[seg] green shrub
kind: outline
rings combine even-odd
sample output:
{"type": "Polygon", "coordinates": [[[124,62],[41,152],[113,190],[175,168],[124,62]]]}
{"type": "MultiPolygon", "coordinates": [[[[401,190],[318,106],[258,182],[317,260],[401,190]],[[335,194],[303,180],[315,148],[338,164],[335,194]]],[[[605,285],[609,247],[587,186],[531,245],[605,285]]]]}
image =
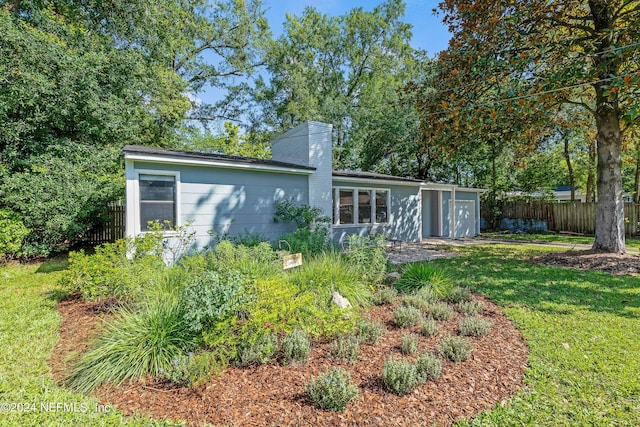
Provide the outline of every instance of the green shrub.
{"type": "Polygon", "coordinates": [[[324,252],[289,273],[289,280],[297,286],[301,292],[313,292],[317,297],[317,305],[326,306],[330,299],[333,292],[337,292],[349,300],[353,306],[367,306],[371,296],[371,288],[359,276],[357,272],[339,252],[324,252]]]}
{"type": "Polygon", "coordinates": [[[228,271],[224,273],[209,271],[194,281],[185,285],[183,293],[183,301],[185,308],[185,319],[190,329],[194,333],[209,329],[217,323],[236,315],[242,304],[250,298],[249,291],[249,283],[246,277],[235,271],[228,271]]]}
{"type": "Polygon", "coordinates": [[[378,343],[380,337],[386,333],[386,330],[383,324],[379,322],[375,322],[360,320],[356,324],[358,330],[357,335],[361,343],[367,343],[374,344],[378,343]]]}
{"type": "Polygon", "coordinates": [[[240,366],[247,366],[259,364],[266,364],[276,356],[278,344],[278,339],[276,334],[263,331],[258,331],[249,335],[242,341],[238,345],[236,363],[240,366]]]}
{"type": "Polygon", "coordinates": [[[416,367],[418,374],[421,378],[425,380],[429,380],[433,381],[439,378],[441,374],[441,368],[442,368],[440,359],[433,355],[429,354],[422,354],[416,361],[416,367]]]}
{"type": "Polygon", "coordinates": [[[382,283],[386,273],[387,259],[385,245],[384,236],[379,236],[372,240],[367,237],[354,234],[348,237],[348,242],[347,259],[351,265],[355,267],[365,282],[372,284],[377,284],[382,283]]]}
{"type": "Polygon", "coordinates": [[[402,270],[400,280],[394,285],[398,291],[407,294],[412,293],[426,287],[430,288],[438,298],[444,298],[449,294],[452,287],[452,282],[449,276],[440,268],[434,266],[429,263],[424,262],[420,263],[411,263],[406,265],[402,270]]]}
{"type": "Polygon", "coordinates": [[[471,354],[471,346],[467,338],[463,337],[447,335],[441,342],[439,346],[439,351],[440,355],[447,358],[456,363],[467,360],[471,354]]]}
{"type": "Polygon", "coordinates": [[[339,412],[343,411],[350,402],[358,397],[358,387],[354,385],[348,372],[339,368],[335,368],[314,378],[305,386],[305,390],[316,406],[322,409],[339,412]]]}
{"type": "Polygon", "coordinates": [[[420,323],[422,319],[422,314],[420,310],[414,307],[404,307],[400,306],[394,310],[394,324],[399,327],[412,327],[420,323]]]}
{"type": "Polygon", "coordinates": [[[84,392],[89,392],[101,384],[112,383],[119,385],[129,379],[142,379],[148,374],[157,377],[164,371],[168,370],[173,362],[186,352],[192,350],[195,346],[194,339],[184,319],[184,314],[177,299],[167,296],[167,298],[149,301],[145,304],[134,309],[121,309],[115,321],[107,323],[107,327],[92,344],[90,350],[81,356],[68,379],[68,383],[73,389],[84,392]]]}
{"type": "Polygon", "coordinates": [[[29,233],[29,229],[26,228],[16,213],[6,209],[0,209],[0,260],[10,257],[15,257],[20,255],[20,250],[24,239],[29,233]]]}
{"type": "Polygon", "coordinates": [[[450,320],[454,316],[454,312],[453,308],[446,303],[441,302],[432,304],[427,308],[427,314],[436,320],[450,320]]]}
{"type": "Polygon", "coordinates": [[[291,363],[292,361],[301,362],[306,360],[311,350],[311,346],[308,335],[305,331],[296,329],[292,333],[285,335],[281,341],[280,347],[281,353],[281,358],[284,363],[291,363]]]}
{"type": "Polygon", "coordinates": [[[274,223],[291,222],[295,224],[297,228],[308,228],[312,229],[319,224],[327,224],[330,222],[330,218],[324,215],[320,208],[311,206],[306,204],[298,204],[292,199],[275,202],[275,210],[273,219],[274,223]]]}
{"type": "Polygon", "coordinates": [[[356,362],[358,357],[360,344],[360,339],[354,335],[344,335],[346,336],[341,336],[333,342],[330,351],[332,356],[344,362],[352,363],[352,364],[356,362]]]}
{"type": "Polygon", "coordinates": [[[379,305],[392,304],[397,296],[397,290],[394,288],[385,286],[376,290],[371,298],[371,302],[375,305],[379,305]]]}
{"type": "Polygon", "coordinates": [[[457,303],[467,301],[471,301],[471,294],[470,289],[457,286],[452,288],[448,294],[445,299],[450,302],[457,303]]]}
{"type": "Polygon", "coordinates": [[[406,360],[396,359],[392,356],[386,360],[383,366],[382,378],[385,385],[393,392],[401,396],[406,394],[412,391],[424,382],[424,378],[419,373],[416,365],[406,360]]]}
{"type": "Polygon", "coordinates": [[[456,309],[461,313],[467,316],[473,316],[479,314],[483,311],[484,307],[484,303],[481,301],[461,301],[456,304],[456,309]]]}
{"type": "Polygon", "coordinates": [[[226,367],[228,362],[226,358],[219,353],[209,352],[204,352],[197,354],[190,352],[188,354],[179,356],[165,369],[161,369],[161,375],[169,381],[177,385],[188,387],[199,384],[207,380],[211,375],[219,373],[226,367]]]}
{"type": "Polygon", "coordinates": [[[426,313],[428,312],[432,304],[438,300],[428,288],[424,288],[419,292],[413,294],[404,296],[402,300],[402,305],[409,307],[414,307],[420,310],[421,312],[426,313]]]}
{"type": "Polygon", "coordinates": [[[282,269],[280,264],[276,263],[277,255],[269,243],[263,242],[251,247],[240,245],[236,245],[228,240],[223,240],[217,244],[214,252],[208,256],[209,269],[220,271],[236,270],[248,275],[262,278],[271,277],[276,277],[280,275],[282,269]]]}
{"type": "Polygon", "coordinates": [[[430,318],[424,320],[421,326],[421,334],[427,337],[431,337],[435,335],[438,331],[440,328],[439,326],[434,319],[430,318]]]}
{"type": "Polygon", "coordinates": [[[411,355],[416,352],[418,348],[418,344],[419,340],[417,335],[413,334],[403,334],[401,342],[401,350],[402,354],[407,355],[411,355]]]}
{"type": "Polygon", "coordinates": [[[285,234],[279,237],[279,241],[285,241],[290,245],[286,248],[291,250],[291,253],[302,253],[304,258],[311,258],[326,251],[330,251],[334,248],[332,242],[329,236],[329,230],[325,227],[319,227],[313,230],[307,227],[299,228],[294,232],[285,234]]]}
{"type": "Polygon", "coordinates": [[[460,321],[459,326],[460,333],[464,336],[477,337],[483,336],[489,333],[491,326],[490,322],[483,319],[475,316],[470,316],[472,317],[467,317],[460,321]]]}

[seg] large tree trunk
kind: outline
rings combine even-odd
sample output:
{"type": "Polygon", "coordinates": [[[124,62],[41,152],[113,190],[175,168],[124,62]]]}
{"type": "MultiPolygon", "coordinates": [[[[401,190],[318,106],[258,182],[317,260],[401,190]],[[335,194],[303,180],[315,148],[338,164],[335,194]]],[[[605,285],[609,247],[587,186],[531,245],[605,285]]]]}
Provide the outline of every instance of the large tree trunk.
{"type": "Polygon", "coordinates": [[[638,150],[636,162],[636,167],[634,183],[634,200],[633,198],[634,203],[640,203],[640,150],[638,150]]]}
{"type": "Polygon", "coordinates": [[[568,170],[569,181],[570,187],[570,199],[573,203],[575,200],[575,177],[574,172],[571,161],[569,147],[569,138],[564,134],[564,155],[568,170]]]}
{"type": "Polygon", "coordinates": [[[596,201],[594,188],[595,184],[595,174],[594,170],[597,156],[596,149],[596,144],[592,142],[589,146],[589,165],[586,186],[586,202],[592,202],[596,201]]]}
{"type": "Polygon", "coordinates": [[[621,168],[621,136],[618,107],[616,102],[608,101],[602,88],[597,86],[596,91],[597,98],[596,123],[598,131],[597,138],[597,188],[598,200],[595,233],[594,250],[615,253],[625,253],[624,207],[621,168]]]}

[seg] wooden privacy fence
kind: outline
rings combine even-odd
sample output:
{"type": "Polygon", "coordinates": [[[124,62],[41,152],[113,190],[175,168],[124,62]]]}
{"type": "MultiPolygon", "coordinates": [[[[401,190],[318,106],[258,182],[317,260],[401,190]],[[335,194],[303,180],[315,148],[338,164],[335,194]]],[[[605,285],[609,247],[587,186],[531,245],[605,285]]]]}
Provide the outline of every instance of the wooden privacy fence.
{"type": "Polygon", "coordinates": [[[126,221],[125,214],[125,205],[114,204],[109,206],[106,215],[106,221],[102,224],[96,227],[85,234],[85,242],[90,245],[97,245],[112,242],[125,237],[125,225],[126,221]]]}
{"type": "MultiPolygon", "coordinates": [[[[538,220],[546,222],[549,231],[562,232],[569,232],[594,235],[595,229],[597,203],[566,202],[554,203],[539,201],[528,202],[524,201],[507,201],[499,203],[501,213],[498,218],[498,224],[504,219],[538,220]]],[[[625,203],[625,232],[627,236],[635,236],[640,230],[640,204],[630,203],[625,203]]],[[[481,213],[483,218],[488,219],[489,212],[484,208],[481,213]]]]}

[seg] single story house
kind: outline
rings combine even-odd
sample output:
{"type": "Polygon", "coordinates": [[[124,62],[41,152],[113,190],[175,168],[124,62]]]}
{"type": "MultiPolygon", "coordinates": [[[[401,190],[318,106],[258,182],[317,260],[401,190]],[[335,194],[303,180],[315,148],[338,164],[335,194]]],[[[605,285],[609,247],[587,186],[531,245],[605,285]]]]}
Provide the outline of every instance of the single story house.
{"type": "Polygon", "coordinates": [[[201,248],[211,244],[215,235],[237,235],[245,233],[257,233],[271,240],[294,229],[293,224],[273,223],[276,201],[288,200],[317,207],[332,220],[330,228],[334,240],[339,243],[352,233],[366,235],[373,231],[383,233],[390,238],[406,242],[419,242],[422,238],[434,236],[453,238],[478,235],[480,231],[480,216],[479,195],[483,190],[420,181],[415,179],[364,172],[334,171],[332,167],[332,127],[328,124],[310,121],[291,129],[272,142],[272,160],[265,160],[208,153],[190,152],[129,145],[123,148],[126,168],[126,232],[129,237],[145,232],[149,220],[165,220],[177,225],[191,224],[196,236],[196,245],[201,248]]]}

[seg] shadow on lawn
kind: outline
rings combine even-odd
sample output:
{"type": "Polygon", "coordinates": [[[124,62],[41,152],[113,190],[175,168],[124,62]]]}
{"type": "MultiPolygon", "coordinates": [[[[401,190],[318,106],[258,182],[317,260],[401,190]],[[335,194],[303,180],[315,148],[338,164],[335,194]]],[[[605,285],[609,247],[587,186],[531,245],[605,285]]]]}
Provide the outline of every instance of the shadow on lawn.
{"type": "Polygon", "coordinates": [[[472,255],[443,261],[434,261],[445,267],[454,279],[462,285],[482,291],[489,298],[502,305],[523,304],[537,310],[559,314],[572,314],[571,306],[596,312],[609,313],[628,318],[640,318],[640,282],[637,277],[627,276],[616,276],[606,273],[536,265],[523,261],[534,255],[539,255],[539,251],[526,251],[495,247],[477,247],[467,251],[472,255]]]}

